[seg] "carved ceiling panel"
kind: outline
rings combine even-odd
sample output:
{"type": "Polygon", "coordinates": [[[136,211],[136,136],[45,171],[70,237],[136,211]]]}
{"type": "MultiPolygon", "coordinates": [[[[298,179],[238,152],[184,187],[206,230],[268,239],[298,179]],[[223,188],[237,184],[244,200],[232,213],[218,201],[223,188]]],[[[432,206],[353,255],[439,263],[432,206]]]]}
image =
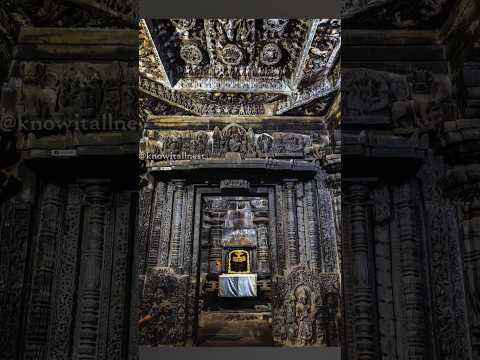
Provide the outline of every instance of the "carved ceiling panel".
{"type": "MultiPolygon", "coordinates": [[[[140,21],[140,87],[144,92],[197,115],[279,115],[319,98],[324,98],[325,105],[324,109],[328,110],[329,94],[338,91],[340,83],[339,69],[340,21],[333,19],[152,19],[140,21]]],[[[325,114],[321,111],[317,116],[325,114]]]]}

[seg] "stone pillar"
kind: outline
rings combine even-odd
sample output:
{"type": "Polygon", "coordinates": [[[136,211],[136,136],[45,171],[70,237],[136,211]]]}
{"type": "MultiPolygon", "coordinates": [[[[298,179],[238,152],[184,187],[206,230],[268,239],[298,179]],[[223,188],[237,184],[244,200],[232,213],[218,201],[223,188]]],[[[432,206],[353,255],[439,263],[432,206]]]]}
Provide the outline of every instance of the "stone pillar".
{"type": "Polygon", "coordinates": [[[400,247],[400,274],[403,292],[403,296],[405,321],[406,359],[413,360],[423,360],[425,355],[425,315],[423,310],[425,299],[422,292],[423,288],[423,281],[421,273],[422,265],[421,255],[423,246],[419,240],[418,225],[416,221],[416,215],[414,199],[418,198],[414,190],[414,184],[406,183],[398,187],[394,191],[394,201],[397,214],[398,232],[398,239],[400,247]]]}
{"type": "Polygon", "coordinates": [[[210,246],[208,254],[209,270],[209,274],[217,274],[221,273],[222,269],[222,249],[221,244],[222,230],[220,226],[215,225],[210,228],[210,246]]]}
{"type": "Polygon", "coordinates": [[[85,188],[86,205],[85,210],[84,245],[82,251],[82,259],[80,267],[79,301],[77,318],[78,323],[74,341],[74,359],[82,360],[97,359],[99,330],[99,324],[102,269],[103,264],[106,218],[106,204],[109,199],[108,193],[109,189],[105,181],[93,181],[86,181],[85,188]]]}
{"type": "Polygon", "coordinates": [[[56,184],[45,184],[40,204],[40,212],[38,220],[38,234],[35,240],[33,252],[33,264],[29,304],[26,308],[27,310],[27,320],[25,328],[25,350],[24,359],[35,360],[48,360],[48,348],[49,332],[51,312],[54,303],[55,289],[55,275],[56,251],[59,241],[62,219],[64,210],[63,206],[64,190],[56,184]]]}
{"type": "MultiPolygon", "coordinates": [[[[166,258],[168,255],[168,249],[166,255],[162,253],[162,245],[166,242],[168,247],[168,239],[163,238],[165,225],[163,219],[169,211],[166,207],[167,186],[166,183],[160,181],[156,181],[155,186],[151,185],[152,189],[150,195],[150,203],[146,204],[142,204],[142,221],[147,221],[148,226],[144,229],[146,230],[149,238],[144,240],[146,244],[145,266],[143,270],[146,272],[150,269],[159,266],[165,266],[166,258]],[[152,209],[150,210],[143,210],[147,207],[152,209]]],[[[144,196],[143,188],[140,195],[144,196]]]]}
{"type": "Polygon", "coordinates": [[[349,312],[350,317],[347,316],[353,323],[351,330],[353,343],[352,350],[352,360],[372,360],[376,358],[374,341],[373,294],[370,274],[369,249],[368,216],[368,197],[370,189],[369,182],[362,179],[348,181],[346,189],[343,189],[348,200],[349,221],[345,225],[350,227],[344,230],[350,237],[344,240],[349,242],[351,254],[351,274],[343,273],[344,277],[348,277],[347,283],[351,287],[348,292],[344,292],[346,302],[346,306],[350,307],[349,312]],[[346,296],[350,296],[349,300],[346,296]]]}
{"type": "Polygon", "coordinates": [[[470,331],[474,358],[480,358],[480,267],[480,197],[478,196],[472,197],[462,206],[463,220],[464,218],[463,227],[465,239],[464,262],[464,266],[466,282],[467,302],[469,308],[470,322],[470,331]]]}
{"type": "Polygon", "coordinates": [[[310,268],[315,271],[321,271],[322,269],[321,250],[319,228],[319,216],[317,205],[317,200],[314,181],[310,181],[304,185],[305,196],[305,200],[306,224],[305,222],[307,243],[309,258],[310,268]]]}
{"type": "Polygon", "coordinates": [[[170,247],[169,266],[178,269],[181,265],[181,260],[182,256],[181,251],[183,249],[182,244],[182,234],[183,236],[182,222],[183,206],[185,191],[185,180],[173,180],[174,188],[174,195],[171,238],[170,243],[170,247]]]}
{"type": "Polygon", "coordinates": [[[296,180],[289,180],[285,180],[286,213],[286,219],[287,255],[287,267],[293,267],[299,263],[298,233],[298,229],[296,209],[296,180]]]}
{"type": "Polygon", "coordinates": [[[258,264],[257,272],[261,274],[270,274],[270,261],[268,241],[268,229],[267,231],[268,219],[267,222],[258,223],[257,228],[258,247],[257,248],[257,266],[258,264]]]}
{"type": "Polygon", "coordinates": [[[140,314],[140,305],[142,300],[142,296],[146,266],[147,248],[153,203],[152,199],[154,194],[153,178],[149,176],[141,177],[139,193],[138,229],[135,238],[134,255],[132,268],[134,272],[131,281],[130,313],[128,339],[128,359],[135,359],[138,355],[138,344],[139,340],[138,331],[138,321],[140,314]]]}
{"type": "Polygon", "coordinates": [[[339,268],[341,268],[342,251],[341,216],[342,207],[341,206],[341,154],[334,154],[330,155],[327,155],[325,169],[328,175],[327,174],[326,184],[332,193],[333,201],[333,208],[334,214],[335,228],[337,244],[338,260],[339,268]]]}
{"type": "Polygon", "coordinates": [[[465,286],[467,301],[467,306],[473,355],[473,359],[480,358],[480,252],[480,164],[473,164],[471,165],[460,165],[452,168],[446,181],[448,194],[460,205],[462,216],[462,222],[464,241],[464,266],[465,286]]]}

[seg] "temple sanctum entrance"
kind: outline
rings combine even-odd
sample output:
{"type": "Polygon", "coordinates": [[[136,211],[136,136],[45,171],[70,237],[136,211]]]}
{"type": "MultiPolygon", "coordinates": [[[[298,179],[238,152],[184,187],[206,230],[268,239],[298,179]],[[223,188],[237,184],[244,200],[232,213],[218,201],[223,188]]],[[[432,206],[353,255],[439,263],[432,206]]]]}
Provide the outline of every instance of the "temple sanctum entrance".
{"type": "MultiPolygon", "coordinates": [[[[198,344],[212,346],[273,345],[272,328],[270,246],[273,240],[269,237],[270,219],[268,193],[245,196],[206,195],[202,197],[202,218],[200,232],[200,240],[201,278],[205,279],[201,301],[203,305],[199,312],[198,335],[198,344]]],[[[229,184],[223,183],[224,191],[229,184]]],[[[243,185],[239,181],[236,186],[243,185]]]]}
{"type": "Polygon", "coordinates": [[[162,155],[167,143],[199,141],[213,144],[212,152],[207,148],[201,160],[165,161],[152,160],[163,156],[145,156],[145,182],[141,193],[142,201],[139,257],[142,274],[139,286],[141,293],[140,336],[142,345],[205,346],[338,346],[340,313],[339,244],[335,226],[334,195],[327,182],[329,176],[315,156],[304,149],[313,145],[311,136],[294,133],[258,133],[233,123],[222,129],[166,132],[153,128],[147,131],[140,151],[162,155]],[[247,136],[253,136],[256,141],[249,149],[251,158],[239,151],[230,151],[231,140],[248,141],[247,136]],[[275,152],[279,159],[264,158],[259,151],[261,138],[271,140],[269,151],[275,152]],[[295,161],[281,158],[282,154],[296,157],[295,161]]]}
{"type": "Polygon", "coordinates": [[[140,115],[143,126],[139,147],[143,181],[140,189],[139,234],[137,245],[140,346],[339,346],[341,313],[340,264],[341,253],[340,218],[340,134],[336,129],[339,121],[340,87],[340,21],[335,19],[142,19],[140,23],[140,115]]]}

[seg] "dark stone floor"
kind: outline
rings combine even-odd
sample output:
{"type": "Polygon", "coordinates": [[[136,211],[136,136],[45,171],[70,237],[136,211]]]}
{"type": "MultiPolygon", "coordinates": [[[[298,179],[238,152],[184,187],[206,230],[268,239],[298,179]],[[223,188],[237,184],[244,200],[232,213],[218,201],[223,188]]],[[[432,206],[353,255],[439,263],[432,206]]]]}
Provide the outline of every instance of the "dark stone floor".
{"type": "Polygon", "coordinates": [[[200,314],[198,333],[198,346],[226,346],[230,347],[235,346],[273,346],[272,327],[272,316],[271,312],[256,312],[234,311],[214,311],[200,314]]]}

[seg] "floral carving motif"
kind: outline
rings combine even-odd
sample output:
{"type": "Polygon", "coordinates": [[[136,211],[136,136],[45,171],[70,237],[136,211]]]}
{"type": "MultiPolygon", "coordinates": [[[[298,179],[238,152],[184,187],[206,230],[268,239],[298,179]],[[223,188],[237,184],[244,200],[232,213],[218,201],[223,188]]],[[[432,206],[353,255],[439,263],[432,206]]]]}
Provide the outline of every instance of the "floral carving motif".
{"type": "Polygon", "coordinates": [[[193,44],[189,44],[182,46],[180,50],[180,55],[183,60],[187,63],[189,64],[196,65],[200,64],[202,62],[203,58],[202,52],[199,47],[193,44]]]}
{"type": "Polygon", "coordinates": [[[277,45],[273,43],[269,43],[264,46],[261,53],[260,57],[260,61],[264,64],[270,66],[279,63],[282,57],[282,53],[280,47],[277,45]]]}

